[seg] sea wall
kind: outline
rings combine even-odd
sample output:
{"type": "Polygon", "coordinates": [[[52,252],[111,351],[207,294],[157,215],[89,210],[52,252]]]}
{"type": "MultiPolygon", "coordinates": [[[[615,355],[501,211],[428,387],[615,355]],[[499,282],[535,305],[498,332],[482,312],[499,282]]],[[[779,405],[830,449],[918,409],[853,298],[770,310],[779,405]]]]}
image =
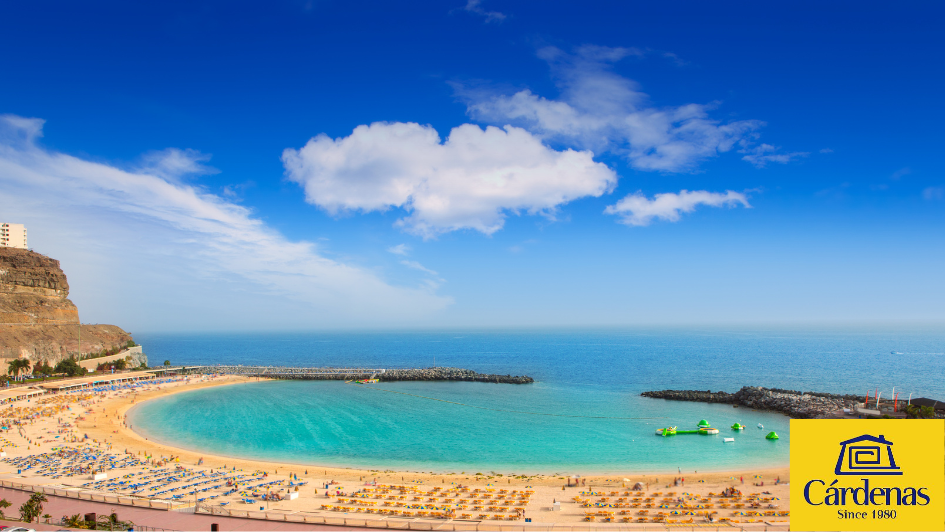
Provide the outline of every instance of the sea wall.
{"type": "Polygon", "coordinates": [[[533,378],[526,376],[519,376],[488,374],[483,374],[467,369],[442,367],[434,368],[404,369],[393,369],[377,376],[380,381],[462,381],[519,384],[526,384],[534,382],[533,378]]]}
{"type": "Polygon", "coordinates": [[[125,349],[118,353],[110,356],[87,359],[78,361],[79,365],[93,372],[100,364],[116,361],[120,359],[128,359],[128,368],[136,368],[142,365],[148,366],[147,355],[143,353],[143,346],[135,346],[130,348],[125,349]]]}
{"type": "Polygon", "coordinates": [[[478,373],[467,369],[443,367],[375,370],[370,369],[306,368],[289,368],[269,366],[199,366],[186,368],[182,371],[209,374],[231,374],[274,379],[313,380],[356,380],[374,378],[384,382],[405,381],[460,381],[515,384],[528,384],[534,382],[533,378],[526,376],[519,376],[478,373]]]}
{"type": "Polygon", "coordinates": [[[642,392],[642,396],[646,397],[671,400],[729,404],[761,410],[774,411],[799,419],[831,417],[845,408],[850,408],[861,400],[858,396],[796,391],[783,389],[745,386],[736,393],[687,390],[667,390],[642,392]]]}

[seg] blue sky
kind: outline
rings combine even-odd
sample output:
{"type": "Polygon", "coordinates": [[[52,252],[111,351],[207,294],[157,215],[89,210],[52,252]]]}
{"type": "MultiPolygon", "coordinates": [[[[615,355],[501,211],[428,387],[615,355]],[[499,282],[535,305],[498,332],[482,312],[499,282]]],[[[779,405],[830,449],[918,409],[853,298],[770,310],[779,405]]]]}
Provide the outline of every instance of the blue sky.
{"type": "Polygon", "coordinates": [[[855,2],[769,4],[516,2],[459,0],[403,3],[317,1],[112,3],[19,2],[0,5],[0,115],[0,219],[27,224],[32,248],[62,261],[84,322],[115,323],[133,331],[912,321],[945,321],[945,165],[942,160],[943,7],[938,3],[887,4],[855,2]]]}

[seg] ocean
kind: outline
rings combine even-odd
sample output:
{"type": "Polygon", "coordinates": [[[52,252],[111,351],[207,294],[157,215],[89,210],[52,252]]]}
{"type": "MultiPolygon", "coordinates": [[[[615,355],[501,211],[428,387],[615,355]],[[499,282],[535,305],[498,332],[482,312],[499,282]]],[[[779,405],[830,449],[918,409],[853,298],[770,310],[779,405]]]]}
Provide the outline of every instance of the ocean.
{"type": "Polygon", "coordinates": [[[887,398],[895,386],[902,396],[945,398],[945,383],[933,376],[945,375],[945,329],[892,327],[837,329],[754,328],[547,330],[479,330],[400,332],[239,334],[135,334],[153,365],[169,360],[176,365],[218,364],[373,367],[378,368],[451,366],[498,374],[529,375],[537,380],[531,385],[472,383],[406,382],[357,386],[335,381],[295,381],[257,382],[188,392],[146,402],[129,413],[134,429],[154,440],[212,454],[304,464],[438,472],[558,473],[563,474],[729,470],[788,465],[789,421],[785,416],[729,406],[666,401],[639,397],[642,391],[672,388],[735,392],[745,384],[810,391],[865,394],[878,388],[887,398]],[[653,435],[657,428],[674,425],[681,430],[693,428],[703,418],[722,431],[718,436],[686,435],[664,438],[653,435]],[[739,434],[729,429],[735,421],[749,426],[739,434]],[[769,442],[763,436],[775,430],[781,439],[769,442]],[[722,443],[724,436],[735,437],[735,443],[722,443]]]}

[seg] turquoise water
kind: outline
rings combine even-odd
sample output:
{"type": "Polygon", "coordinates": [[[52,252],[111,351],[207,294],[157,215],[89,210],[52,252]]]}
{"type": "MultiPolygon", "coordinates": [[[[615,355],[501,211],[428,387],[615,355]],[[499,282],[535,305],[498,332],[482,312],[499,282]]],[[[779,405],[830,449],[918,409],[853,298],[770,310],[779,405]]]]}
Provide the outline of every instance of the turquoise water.
{"type": "Polygon", "coordinates": [[[928,377],[945,373],[945,330],[707,330],[485,331],[403,333],[256,335],[135,335],[152,360],[170,359],[176,364],[220,363],[410,367],[436,365],[458,366],[493,373],[529,374],[539,381],[531,385],[408,382],[358,386],[335,382],[258,382],[190,392],[144,403],[130,413],[135,429],[158,441],[215,454],[290,462],[429,471],[531,473],[658,472],[731,469],[787,464],[790,433],[787,417],[725,406],[655,400],[638,396],[645,389],[681,388],[734,391],[746,384],[821,391],[863,393],[867,389],[914,391],[916,396],[945,397],[942,381],[928,377]],[[718,436],[682,435],[669,438],[655,437],[654,429],[669,425],[691,428],[703,417],[722,431],[718,436]],[[749,426],[742,434],[728,429],[736,420],[749,426]],[[782,437],[774,443],[763,438],[770,429],[782,437]],[[735,435],[736,444],[723,444],[722,437],[735,435]]]}

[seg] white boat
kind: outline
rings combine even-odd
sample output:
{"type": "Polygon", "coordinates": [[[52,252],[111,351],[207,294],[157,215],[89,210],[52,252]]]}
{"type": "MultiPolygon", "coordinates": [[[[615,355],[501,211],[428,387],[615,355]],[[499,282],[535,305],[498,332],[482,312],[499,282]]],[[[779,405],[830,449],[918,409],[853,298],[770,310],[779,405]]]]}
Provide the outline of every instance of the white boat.
{"type": "Polygon", "coordinates": [[[757,426],[759,429],[763,429],[764,428],[762,424],[760,423],[758,423],[757,426]]]}
{"type": "Polygon", "coordinates": [[[731,443],[735,441],[735,440],[736,439],[727,437],[723,439],[724,443],[731,443]]]}

